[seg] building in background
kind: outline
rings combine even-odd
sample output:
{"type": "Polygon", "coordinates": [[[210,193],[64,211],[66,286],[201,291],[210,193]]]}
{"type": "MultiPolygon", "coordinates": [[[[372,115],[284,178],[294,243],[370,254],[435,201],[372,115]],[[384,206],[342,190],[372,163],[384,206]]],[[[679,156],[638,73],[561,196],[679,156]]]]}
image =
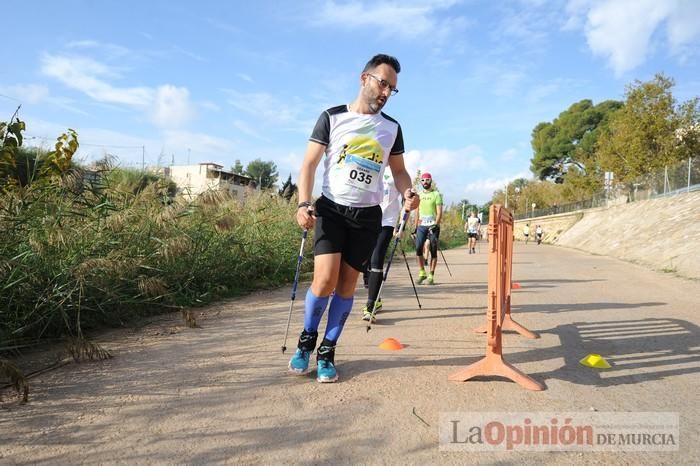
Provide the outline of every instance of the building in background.
{"type": "Polygon", "coordinates": [[[178,192],[183,194],[186,197],[193,198],[202,193],[209,190],[222,190],[230,192],[235,197],[244,198],[248,190],[257,188],[256,180],[246,176],[235,174],[229,171],[223,170],[223,166],[212,162],[205,162],[193,165],[170,166],[163,169],[163,173],[171,179],[177,184],[178,192]]]}

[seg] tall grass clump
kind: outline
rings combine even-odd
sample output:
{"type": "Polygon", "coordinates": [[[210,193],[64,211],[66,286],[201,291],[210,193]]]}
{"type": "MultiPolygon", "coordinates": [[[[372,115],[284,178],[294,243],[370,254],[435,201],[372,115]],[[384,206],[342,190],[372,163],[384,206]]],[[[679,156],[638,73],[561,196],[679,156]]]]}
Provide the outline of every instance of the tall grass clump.
{"type": "Polygon", "coordinates": [[[49,338],[81,337],[84,331],[105,325],[120,326],[138,317],[209,302],[215,299],[286,282],[293,277],[301,232],[293,219],[295,205],[275,195],[250,191],[243,203],[222,192],[205,193],[193,202],[174,195],[172,184],[152,174],[115,169],[106,162],[89,173],[73,164],[24,184],[16,183],[6,172],[0,192],[0,232],[4,239],[0,244],[0,351],[49,338]]]}

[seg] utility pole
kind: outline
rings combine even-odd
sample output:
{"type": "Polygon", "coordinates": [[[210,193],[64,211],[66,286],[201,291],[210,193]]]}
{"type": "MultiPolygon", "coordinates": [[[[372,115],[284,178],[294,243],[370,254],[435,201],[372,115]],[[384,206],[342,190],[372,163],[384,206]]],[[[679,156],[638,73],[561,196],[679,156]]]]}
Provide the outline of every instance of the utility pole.
{"type": "Polygon", "coordinates": [[[145,145],[142,145],[142,170],[145,171],[145,145]]]}

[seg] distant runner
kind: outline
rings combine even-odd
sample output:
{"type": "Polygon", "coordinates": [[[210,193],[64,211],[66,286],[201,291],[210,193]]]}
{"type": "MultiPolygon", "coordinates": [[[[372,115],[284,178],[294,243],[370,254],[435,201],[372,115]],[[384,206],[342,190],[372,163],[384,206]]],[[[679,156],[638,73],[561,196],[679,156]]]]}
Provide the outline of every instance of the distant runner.
{"type": "Polygon", "coordinates": [[[477,216],[475,211],[472,211],[469,218],[465,224],[465,232],[467,233],[469,241],[468,248],[470,254],[476,253],[475,246],[478,238],[481,225],[479,218],[477,216]]]}
{"type": "Polygon", "coordinates": [[[541,225],[537,225],[535,231],[537,244],[540,245],[542,240],[543,232],[541,225]]]}
{"type": "Polygon", "coordinates": [[[526,224],[523,228],[523,235],[525,239],[526,244],[528,243],[529,239],[529,232],[530,234],[529,224],[526,224]]]}

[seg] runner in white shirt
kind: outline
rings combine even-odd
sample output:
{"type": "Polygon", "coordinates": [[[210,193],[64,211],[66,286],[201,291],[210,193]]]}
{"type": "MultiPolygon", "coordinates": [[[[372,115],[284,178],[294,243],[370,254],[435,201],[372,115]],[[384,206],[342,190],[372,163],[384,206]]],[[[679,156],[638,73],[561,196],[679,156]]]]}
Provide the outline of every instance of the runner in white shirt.
{"type": "Polygon", "coordinates": [[[405,206],[408,211],[418,207],[419,199],[411,192],[411,179],[405,168],[403,157],[404,147],[400,124],[381,111],[389,97],[397,93],[397,76],[400,71],[400,63],[393,57],[379,54],[369,60],[360,76],[360,91],[352,103],[331,108],[321,114],[311,135],[298,179],[299,205],[296,215],[297,222],[304,229],[314,228],[314,267],[313,280],[305,300],[304,328],[300,336],[296,352],[289,362],[289,370],[297,375],[308,372],[310,356],[316,346],[320,321],[329,301],[328,320],[324,338],[317,350],[317,381],[322,382],[334,382],[338,379],[334,361],[335,347],[351,309],[358,275],[366,266],[381,228],[382,211],[379,205],[383,195],[382,179],[386,165],[390,167],[397,188],[407,200],[405,206]],[[316,167],[324,157],[322,196],[313,204],[311,195],[316,167]]]}
{"type": "Polygon", "coordinates": [[[368,296],[366,306],[362,309],[363,315],[362,319],[368,321],[373,317],[372,313],[373,309],[375,314],[382,306],[382,302],[378,295],[383,277],[384,260],[391,240],[394,235],[394,230],[401,212],[401,195],[396,189],[393,178],[388,174],[385,173],[383,181],[384,187],[384,196],[381,205],[383,215],[382,218],[382,228],[371,256],[368,281],[368,296]]]}
{"type": "Polygon", "coordinates": [[[469,218],[465,224],[465,231],[468,235],[469,241],[469,254],[476,253],[475,247],[477,239],[480,226],[480,221],[477,216],[475,211],[472,211],[469,218]]]}

